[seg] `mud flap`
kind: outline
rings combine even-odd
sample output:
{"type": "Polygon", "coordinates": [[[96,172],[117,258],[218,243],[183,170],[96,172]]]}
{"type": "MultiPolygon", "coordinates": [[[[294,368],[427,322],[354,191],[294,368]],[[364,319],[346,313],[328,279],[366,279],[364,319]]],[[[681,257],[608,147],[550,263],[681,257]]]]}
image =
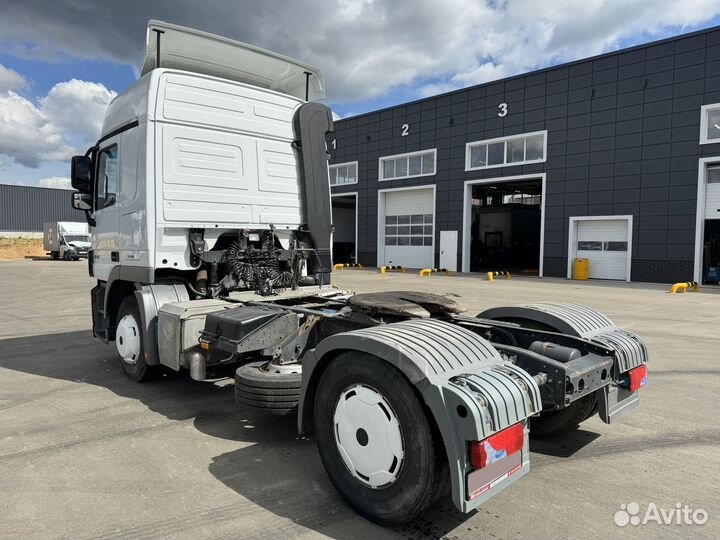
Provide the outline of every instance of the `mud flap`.
{"type": "Polygon", "coordinates": [[[631,392],[626,389],[616,385],[612,384],[606,386],[598,391],[599,415],[602,421],[608,424],[612,424],[636,408],[639,404],[639,391],[631,392]]]}

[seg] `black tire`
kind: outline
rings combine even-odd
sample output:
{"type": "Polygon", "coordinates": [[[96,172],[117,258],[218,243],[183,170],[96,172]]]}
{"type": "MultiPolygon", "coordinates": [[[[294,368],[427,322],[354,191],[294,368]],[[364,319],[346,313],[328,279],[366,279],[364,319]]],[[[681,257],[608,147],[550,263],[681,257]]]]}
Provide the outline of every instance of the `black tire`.
{"type": "Polygon", "coordinates": [[[267,362],[259,361],[242,365],[236,370],[235,379],[235,402],[242,407],[275,415],[290,414],[296,412],[300,397],[302,377],[301,373],[276,373],[268,372],[265,368],[267,362]]]}
{"type": "Polygon", "coordinates": [[[419,515],[447,492],[449,472],[444,451],[436,442],[432,424],[427,415],[423,404],[407,379],[399,370],[379,358],[358,352],[347,352],[332,360],[321,377],[315,401],[314,418],[315,435],[323,464],[332,483],[343,499],[360,514],[371,521],[384,525],[397,525],[408,521],[419,515]],[[339,398],[348,387],[357,384],[367,385],[382,395],[395,412],[404,444],[404,455],[399,474],[391,485],[375,489],[362,483],[352,475],[340,455],[335,437],[334,412],[339,398]]]}
{"type": "Polygon", "coordinates": [[[240,407],[265,414],[278,415],[296,414],[299,397],[291,401],[282,401],[278,399],[270,399],[265,395],[262,400],[250,399],[240,395],[236,392],[235,396],[236,402],[240,407]]]}
{"type": "Polygon", "coordinates": [[[157,377],[160,372],[160,366],[151,366],[146,364],[142,328],[140,314],[136,299],[132,296],[128,296],[122,300],[117,313],[117,319],[118,323],[127,315],[131,315],[135,318],[140,333],[139,337],[140,341],[140,351],[139,356],[135,363],[131,364],[127,362],[118,354],[118,358],[125,373],[131,380],[138,382],[145,382],[157,377]]]}
{"type": "Polygon", "coordinates": [[[281,374],[268,372],[263,368],[268,362],[259,361],[247,363],[241,366],[236,370],[235,381],[242,386],[263,389],[297,389],[298,393],[301,386],[302,378],[301,373],[291,373],[281,374]]]}
{"type": "Polygon", "coordinates": [[[597,398],[594,393],[578,400],[561,410],[544,412],[538,416],[530,419],[530,436],[536,438],[545,438],[560,433],[575,430],[579,428],[579,424],[593,415],[597,410],[597,398]]]}
{"type": "Polygon", "coordinates": [[[50,255],[52,260],[58,260],[59,258],[59,252],[55,251],[51,251],[50,255]]]}

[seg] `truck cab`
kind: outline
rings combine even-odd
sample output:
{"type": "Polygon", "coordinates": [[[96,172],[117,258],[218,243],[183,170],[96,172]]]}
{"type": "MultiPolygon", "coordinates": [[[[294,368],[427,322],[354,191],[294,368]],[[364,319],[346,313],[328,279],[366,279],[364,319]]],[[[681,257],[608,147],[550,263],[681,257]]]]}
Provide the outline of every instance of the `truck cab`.
{"type": "MultiPolygon", "coordinates": [[[[308,184],[302,180],[302,150],[297,146],[303,127],[300,108],[324,97],[322,74],[317,69],[289,58],[209,34],[152,20],[148,25],[145,60],[139,80],[112,101],[107,110],[100,139],[85,155],[73,158],[73,181],[77,190],[74,207],[85,210],[93,230],[89,267],[98,284],[94,292],[94,334],[106,341],[114,340],[119,302],[138,285],[178,279],[197,289],[250,290],[257,284],[229,277],[221,260],[229,248],[258,249],[308,248],[309,222],[320,219],[328,223],[322,232],[313,227],[314,235],[329,236],[329,183],[308,184]],[[222,56],[222,66],[213,60],[222,56]]],[[[299,261],[295,269],[287,259],[266,261],[284,279],[310,284],[329,281],[329,240],[323,238],[319,253],[321,277],[316,257],[299,261]]],[[[305,163],[327,173],[324,137],[332,128],[331,114],[325,106],[313,104],[326,118],[324,130],[315,137],[323,145],[320,163],[305,163]]]]}

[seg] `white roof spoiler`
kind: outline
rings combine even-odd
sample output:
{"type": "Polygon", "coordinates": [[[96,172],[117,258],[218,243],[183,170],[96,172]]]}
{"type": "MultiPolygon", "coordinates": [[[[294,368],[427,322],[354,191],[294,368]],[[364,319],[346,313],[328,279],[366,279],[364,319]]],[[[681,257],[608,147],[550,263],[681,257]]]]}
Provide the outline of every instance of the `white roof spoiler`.
{"type": "Polygon", "coordinates": [[[197,30],[167,23],[160,21],[152,20],[148,22],[145,56],[141,76],[158,67],[176,69],[215,76],[273,90],[285,94],[291,95],[306,101],[315,101],[325,97],[322,73],[318,69],[290,58],[230,39],[197,30]]]}

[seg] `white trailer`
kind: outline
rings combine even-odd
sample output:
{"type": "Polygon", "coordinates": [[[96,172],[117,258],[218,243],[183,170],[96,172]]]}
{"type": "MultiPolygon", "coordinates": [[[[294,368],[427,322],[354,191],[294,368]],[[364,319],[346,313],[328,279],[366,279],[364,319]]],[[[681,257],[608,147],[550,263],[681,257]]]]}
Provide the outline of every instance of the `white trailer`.
{"type": "Polygon", "coordinates": [[[114,346],[126,375],[143,382],[162,369],[187,370],[194,379],[203,380],[209,365],[236,364],[235,397],[240,407],[275,414],[297,414],[299,433],[314,434],[328,475],[342,497],[361,514],[384,525],[408,521],[449,493],[459,511],[469,512],[529,471],[528,435],[572,429],[596,412],[609,424],[635,407],[646,376],[647,350],[639,337],[619,329],[603,316],[585,307],[551,304],[491,309],[471,318],[450,298],[411,291],[352,295],[330,284],[332,223],[327,159],[334,126],[330,110],[315,101],[323,97],[322,75],[317,69],[291,59],[209,34],[152,20],[148,26],[146,56],[140,79],[109,105],[99,142],[72,162],[73,206],[86,211],[93,235],[88,269],[97,282],[91,293],[94,336],[114,346]]]}
{"type": "Polygon", "coordinates": [[[61,259],[66,260],[78,260],[82,257],[87,257],[88,251],[91,245],[89,232],[87,223],[77,222],[45,222],[43,225],[43,238],[44,250],[50,255],[53,260],[61,259]]]}

